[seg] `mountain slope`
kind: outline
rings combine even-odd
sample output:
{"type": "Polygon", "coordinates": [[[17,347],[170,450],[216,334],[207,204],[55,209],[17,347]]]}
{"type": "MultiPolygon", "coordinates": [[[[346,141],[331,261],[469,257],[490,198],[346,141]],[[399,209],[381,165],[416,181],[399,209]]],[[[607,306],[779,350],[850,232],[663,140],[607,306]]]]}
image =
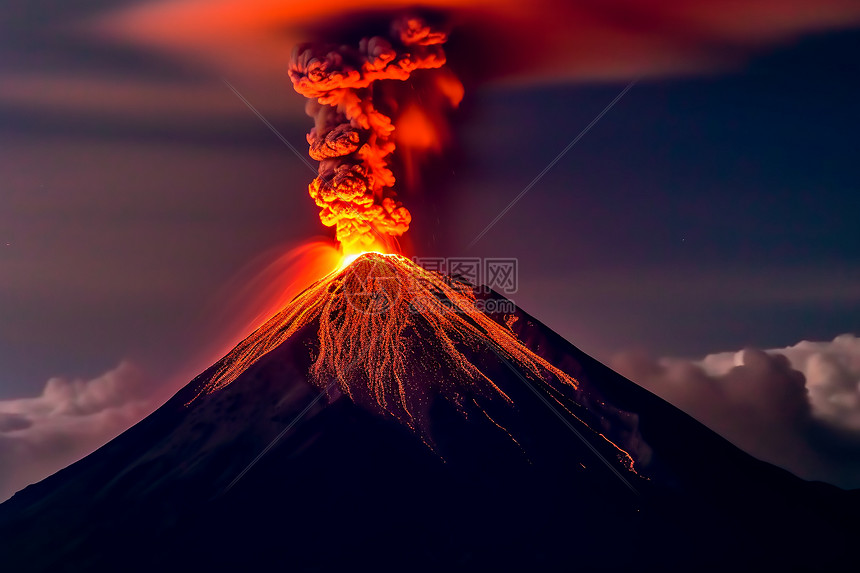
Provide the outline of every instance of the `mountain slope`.
{"type": "MultiPolygon", "coordinates": [[[[423,424],[412,423],[399,412],[356,393],[361,385],[311,375],[320,353],[321,316],[298,322],[289,336],[243,367],[229,383],[217,385],[238,355],[232,354],[205,372],[153,414],[93,454],[0,505],[0,564],[4,571],[310,571],[348,568],[388,570],[561,570],[830,571],[848,568],[858,500],[855,493],[804,481],[745,454],[691,418],[582,353],[520,309],[512,315],[485,315],[554,369],[569,374],[575,385],[552,375],[549,370],[531,371],[493,341],[456,343],[460,353],[499,391],[461,383],[452,391],[427,392],[423,424]]],[[[421,390],[462,378],[461,367],[423,325],[430,311],[411,320],[396,343],[414,349],[403,373],[404,388],[421,390]]],[[[406,273],[418,273],[403,262],[370,259],[376,265],[403,265],[406,273]]],[[[367,269],[367,256],[349,268],[367,269]]],[[[379,313],[395,312],[388,298],[379,313]]],[[[475,300],[502,299],[491,292],[475,300]]],[[[504,336],[487,323],[481,330],[504,336]]],[[[332,298],[349,294],[333,289],[332,298]]]]}

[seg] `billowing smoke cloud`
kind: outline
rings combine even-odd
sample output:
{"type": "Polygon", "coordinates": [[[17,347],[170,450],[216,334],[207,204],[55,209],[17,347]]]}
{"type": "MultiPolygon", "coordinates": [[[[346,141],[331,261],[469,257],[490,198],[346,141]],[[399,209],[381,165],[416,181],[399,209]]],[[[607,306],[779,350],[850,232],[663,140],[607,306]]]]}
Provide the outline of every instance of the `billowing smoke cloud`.
{"type": "Polygon", "coordinates": [[[133,364],[123,361],[116,368],[90,380],[52,378],[47,382],[41,395],[34,398],[0,401],[0,502],[27,485],[38,481],[90,453],[150,413],[156,404],[152,397],[152,386],[142,372],[133,364]]]}
{"type": "Polygon", "coordinates": [[[382,108],[396,110],[402,102],[385,100],[385,92],[379,82],[383,80],[408,80],[414,71],[439,69],[447,62],[442,47],[447,38],[445,33],[432,28],[419,18],[408,17],[395,20],[388,38],[377,36],[363,38],[357,47],[308,44],[299,46],[294,50],[289,71],[295,90],[309,99],[306,111],[316,122],[307,137],[311,157],[320,162],[319,173],[309,187],[310,194],[320,208],[320,219],[325,225],[336,227],[336,237],[346,251],[351,252],[381,248],[380,234],[394,237],[402,235],[410,227],[411,215],[394,196],[395,178],[389,166],[389,157],[395,150],[394,132],[396,126],[382,108]]]}
{"type": "Polygon", "coordinates": [[[764,351],[750,348],[736,352],[712,354],[699,361],[676,359],[653,359],[642,353],[630,352],[616,356],[611,363],[616,370],[695,417],[737,445],[757,457],[784,467],[805,478],[829,481],[845,487],[860,487],[860,339],[846,334],[827,342],[802,342],[790,347],[764,351]]]}

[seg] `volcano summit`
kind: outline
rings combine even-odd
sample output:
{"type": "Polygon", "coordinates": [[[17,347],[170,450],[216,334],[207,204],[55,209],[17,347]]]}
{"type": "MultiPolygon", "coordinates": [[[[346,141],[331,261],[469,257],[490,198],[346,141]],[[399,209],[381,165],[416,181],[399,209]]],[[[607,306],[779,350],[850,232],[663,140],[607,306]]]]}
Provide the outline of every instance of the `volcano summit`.
{"type": "Polygon", "coordinates": [[[369,253],[312,285],[245,341],[174,396],[156,412],[96,452],[0,505],[0,564],[4,571],[302,571],[355,570],[439,571],[457,570],[572,571],[617,570],[666,571],[834,571],[853,561],[858,495],[824,484],[806,482],[746,454],[688,416],[590,358],[518,308],[505,314],[481,311],[504,301],[499,295],[423,269],[400,256],[369,253]]]}

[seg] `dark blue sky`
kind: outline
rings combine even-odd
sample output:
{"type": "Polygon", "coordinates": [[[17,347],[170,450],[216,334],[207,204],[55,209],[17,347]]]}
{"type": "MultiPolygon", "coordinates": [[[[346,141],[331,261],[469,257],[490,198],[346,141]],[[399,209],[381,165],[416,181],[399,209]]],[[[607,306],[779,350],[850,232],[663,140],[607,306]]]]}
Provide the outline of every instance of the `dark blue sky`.
{"type": "MultiPolygon", "coordinates": [[[[694,355],[748,345],[783,346],[805,338],[828,339],[839,333],[856,331],[860,314],[860,236],[856,221],[860,208],[856,130],[860,123],[860,66],[853,56],[860,48],[860,33],[844,33],[811,38],[753,59],[743,70],[711,77],[641,82],[479,243],[476,253],[514,253],[523,260],[523,290],[517,301],[581,345],[605,355],[626,346],[641,346],[659,354],[694,355]]],[[[475,234],[569,142],[624,85],[593,87],[573,86],[482,94],[475,126],[464,126],[464,148],[473,158],[465,180],[453,183],[471,212],[458,227],[462,238],[475,234]],[[490,137],[481,128],[496,122],[490,137]]]]}

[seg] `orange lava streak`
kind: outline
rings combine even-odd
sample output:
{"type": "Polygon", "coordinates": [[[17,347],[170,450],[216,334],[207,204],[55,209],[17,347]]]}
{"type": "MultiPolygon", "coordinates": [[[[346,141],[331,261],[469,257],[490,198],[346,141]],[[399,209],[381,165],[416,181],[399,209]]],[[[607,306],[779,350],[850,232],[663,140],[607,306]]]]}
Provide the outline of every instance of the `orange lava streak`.
{"type": "Polygon", "coordinates": [[[550,376],[573,388],[578,387],[575,380],[527,348],[507,329],[479,310],[472,288],[424,269],[401,256],[366,252],[350,265],[329,275],[297,296],[290,304],[231,352],[215,375],[200,391],[198,396],[225,388],[255,361],[287,340],[304,326],[317,322],[319,345],[310,373],[312,381],[324,390],[334,381],[340,390],[357,402],[393,416],[410,427],[423,433],[427,429],[427,412],[434,397],[442,396],[462,411],[465,401],[476,395],[511,400],[467,355],[471,353],[484,354],[489,346],[529,376],[542,380],[550,376]],[[419,376],[415,369],[424,370],[419,376]]]}

